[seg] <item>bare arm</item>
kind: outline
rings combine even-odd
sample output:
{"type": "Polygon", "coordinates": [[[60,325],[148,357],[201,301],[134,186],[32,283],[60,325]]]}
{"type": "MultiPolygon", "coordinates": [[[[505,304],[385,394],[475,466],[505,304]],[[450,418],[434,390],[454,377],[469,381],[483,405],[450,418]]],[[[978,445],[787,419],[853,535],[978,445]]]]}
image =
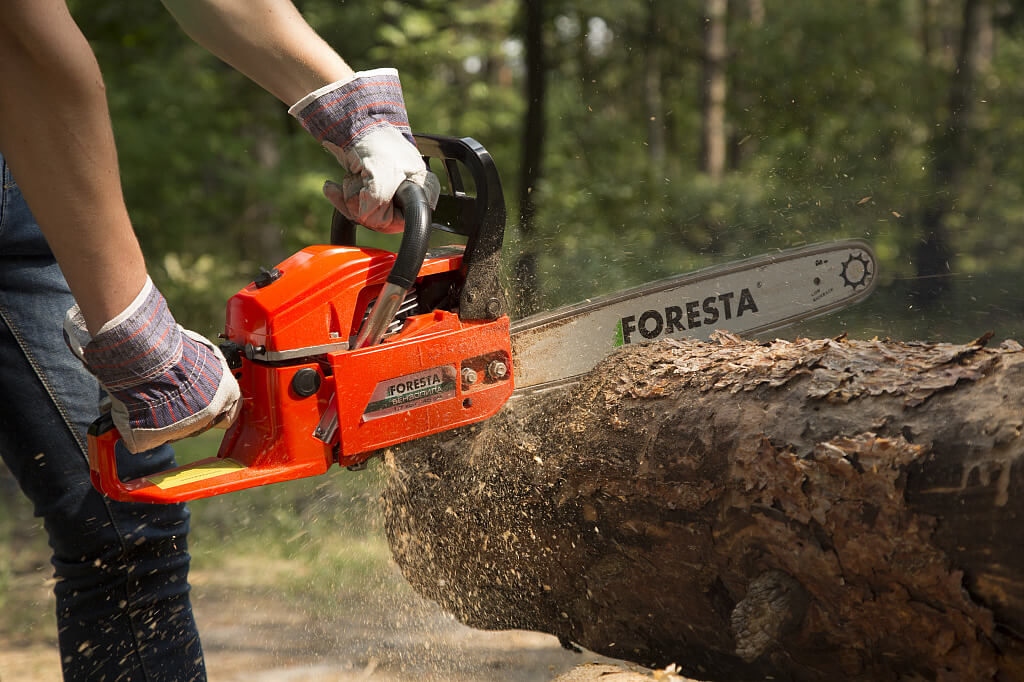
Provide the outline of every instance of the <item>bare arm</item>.
{"type": "Polygon", "coordinates": [[[162,0],[185,32],[198,43],[247,76],[289,106],[309,93],[325,85],[352,75],[352,70],[345,62],[303,19],[290,0],[162,0]]]}
{"type": "Polygon", "coordinates": [[[0,11],[0,82],[5,90],[0,98],[0,146],[46,237],[92,332],[124,309],[141,290],[146,277],[144,259],[132,229],[122,195],[116,152],[102,80],[93,52],[70,15],[63,0],[8,0],[0,11]]]}
{"type": "MultiPolygon", "coordinates": [[[[6,91],[0,99],[0,146],[79,304],[89,330],[93,332],[124,309],[142,288],[146,275],[144,260],[124,205],[115,146],[101,73],[91,49],[68,11],[64,0],[8,0],[0,12],[0,79],[6,91]]],[[[350,76],[353,71],[304,21],[289,0],[164,0],[187,34],[289,105],[325,84],[350,76]]]]}

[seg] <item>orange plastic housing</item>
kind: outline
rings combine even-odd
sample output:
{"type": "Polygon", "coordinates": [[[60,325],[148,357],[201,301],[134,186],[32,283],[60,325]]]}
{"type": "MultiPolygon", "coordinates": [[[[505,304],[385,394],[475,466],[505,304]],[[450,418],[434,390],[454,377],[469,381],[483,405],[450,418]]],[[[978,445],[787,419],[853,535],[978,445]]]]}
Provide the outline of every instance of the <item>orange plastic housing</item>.
{"type": "MultiPolygon", "coordinates": [[[[339,348],[356,335],[369,303],[379,294],[396,255],[381,249],[322,245],[306,247],[277,266],[280,276],[262,287],[250,283],[227,303],[226,338],[243,350],[236,373],[243,395],[240,417],[224,437],[217,456],[155,475],[124,482],[117,475],[115,446],[120,437],[113,425],[97,422],[90,431],[90,466],[94,485],[112,498],[140,502],[178,502],[323,473],[335,462],[346,467],[364,462],[374,450],[485,419],[497,412],[513,392],[513,375],[508,316],[492,320],[461,320],[456,312],[442,307],[408,317],[401,330],[375,346],[354,350],[339,348]],[[328,438],[324,434],[335,410],[337,427],[328,438]],[[295,378],[302,371],[304,382],[297,392],[295,378]]],[[[417,280],[417,288],[437,291],[460,284],[462,255],[458,249],[447,249],[439,256],[425,258],[417,280]]]]}
{"type": "MultiPolygon", "coordinates": [[[[379,293],[396,255],[384,250],[357,247],[314,245],[297,252],[277,266],[282,278],[261,288],[251,283],[228,301],[226,316],[226,337],[235,343],[261,346],[271,352],[317,346],[348,339],[356,334],[368,304],[379,293]]],[[[462,258],[461,251],[452,248],[446,257],[425,259],[420,271],[418,283],[433,275],[458,271],[462,258]]]]}

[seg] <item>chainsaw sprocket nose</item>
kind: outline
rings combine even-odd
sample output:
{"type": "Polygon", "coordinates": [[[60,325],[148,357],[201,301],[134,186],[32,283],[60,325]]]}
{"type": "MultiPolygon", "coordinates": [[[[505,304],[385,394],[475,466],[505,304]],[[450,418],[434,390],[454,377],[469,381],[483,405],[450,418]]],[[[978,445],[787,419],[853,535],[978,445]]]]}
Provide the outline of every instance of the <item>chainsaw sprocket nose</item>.
{"type": "Polygon", "coordinates": [[[143,502],[178,502],[326,472],[334,463],[353,468],[381,448],[485,419],[498,411],[514,391],[509,317],[492,313],[508,309],[497,279],[496,254],[500,253],[505,216],[499,181],[488,153],[474,140],[417,136],[421,152],[441,162],[447,188],[433,217],[420,188],[404,183],[395,196],[407,219],[398,253],[355,245],[355,227],[336,215],[330,244],[308,246],[257,277],[228,301],[222,347],[241,388],[242,406],[238,419],[226,433],[216,456],[141,479],[121,481],[117,474],[115,446],[120,436],[109,420],[98,420],[90,430],[90,464],[94,485],[111,498],[143,502]],[[426,251],[431,230],[442,230],[463,236],[465,243],[426,251]],[[483,314],[462,301],[481,297],[498,302],[483,314]],[[461,173],[469,170],[472,192],[466,190],[461,173]]]}

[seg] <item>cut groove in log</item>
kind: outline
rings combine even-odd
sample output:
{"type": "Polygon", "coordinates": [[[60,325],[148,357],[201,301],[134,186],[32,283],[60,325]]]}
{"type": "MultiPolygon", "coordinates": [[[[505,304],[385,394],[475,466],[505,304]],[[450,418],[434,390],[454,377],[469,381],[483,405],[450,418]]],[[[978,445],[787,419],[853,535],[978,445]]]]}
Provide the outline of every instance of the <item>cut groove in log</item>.
{"type": "Polygon", "coordinates": [[[548,632],[599,653],[659,668],[676,662],[687,676],[718,680],[1024,679],[1024,438],[1024,351],[1015,341],[986,349],[987,336],[965,345],[834,339],[755,343],[721,333],[713,342],[671,341],[620,350],[574,387],[516,399],[500,414],[483,424],[424,439],[387,454],[386,526],[394,557],[412,586],[471,626],[488,629],[521,628],[548,632]]]}

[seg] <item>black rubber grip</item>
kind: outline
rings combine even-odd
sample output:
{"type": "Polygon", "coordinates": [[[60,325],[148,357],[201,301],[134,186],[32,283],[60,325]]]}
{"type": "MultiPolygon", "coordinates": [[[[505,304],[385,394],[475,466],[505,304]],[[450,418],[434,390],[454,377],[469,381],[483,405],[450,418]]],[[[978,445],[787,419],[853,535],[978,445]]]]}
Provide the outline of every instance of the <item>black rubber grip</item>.
{"type": "Polygon", "coordinates": [[[424,190],[418,185],[406,180],[401,183],[394,196],[394,201],[404,212],[404,231],[399,250],[387,280],[388,282],[407,289],[413,285],[421,268],[428,247],[431,228],[431,210],[424,190]]]}
{"type": "Polygon", "coordinates": [[[105,434],[115,428],[111,412],[104,412],[90,424],[88,431],[89,435],[98,436],[105,434]]]}

